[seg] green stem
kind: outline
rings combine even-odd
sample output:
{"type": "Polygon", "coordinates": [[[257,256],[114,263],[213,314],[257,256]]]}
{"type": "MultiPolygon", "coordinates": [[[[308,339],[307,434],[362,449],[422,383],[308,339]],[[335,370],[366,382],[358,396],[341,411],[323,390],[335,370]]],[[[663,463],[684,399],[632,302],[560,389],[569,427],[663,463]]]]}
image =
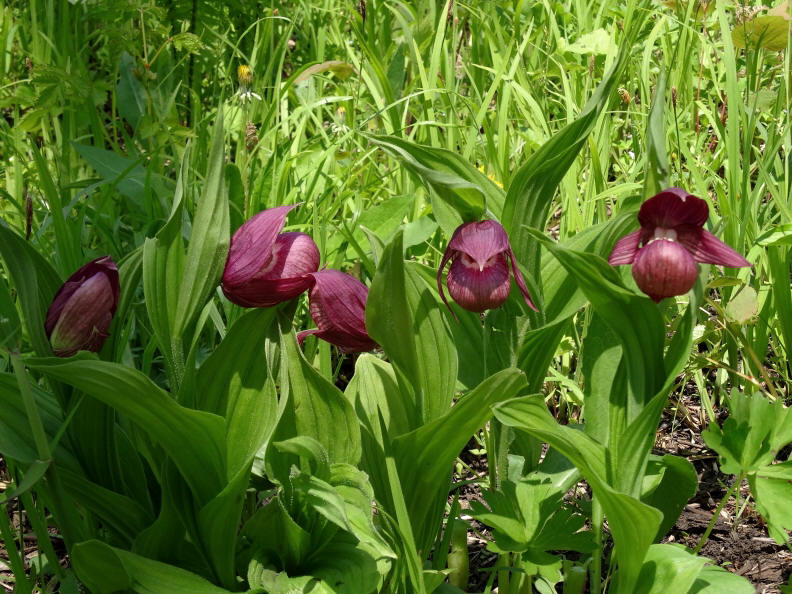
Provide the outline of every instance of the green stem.
{"type": "Polygon", "coordinates": [[[19,357],[17,353],[9,353],[15,373],[21,396],[34,442],[36,446],[38,458],[41,460],[48,460],[51,458],[49,445],[43,425],[29,384],[24,365],[19,357]]]}
{"type": "Polygon", "coordinates": [[[728,500],[737,490],[745,475],[741,472],[719,503],[712,516],[704,533],[699,540],[692,554],[698,554],[698,553],[706,542],[717,520],[721,511],[728,500]]]}
{"type": "Polygon", "coordinates": [[[8,519],[6,504],[0,505],[0,542],[2,542],[6,550],[9,564],[15,579],[14,592],[18,592],[24,594],[31,592],[31,588],[29,584],[23,562],[15,543],[15,538],[8,519]]]}
{"type": "Polygon", "coordinates": [[[603,546],[603,535],[602,528],[604,516],[601,504],[595,494],[592,498],[592,526],[595,548],[592,554],[592,562],[590,568],[590,592],[593,594],[599,594],[601,581],[601,565],[603,546]]]}

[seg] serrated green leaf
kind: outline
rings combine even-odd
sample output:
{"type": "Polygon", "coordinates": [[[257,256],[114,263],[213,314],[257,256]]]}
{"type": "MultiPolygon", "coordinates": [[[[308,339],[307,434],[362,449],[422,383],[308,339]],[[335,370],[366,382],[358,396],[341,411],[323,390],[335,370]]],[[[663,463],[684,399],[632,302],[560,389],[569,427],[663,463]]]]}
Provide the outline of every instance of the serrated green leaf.
{"type": "Polygon", "coordinates": [[[530,396],[510,400],[497,405],[493,409],[496,418],[505,425],[528,432],[556,449],[578,468],[591,486],[603,507],[615,545],[615,553],[619,568],[615,591],[619,593],[633,593],[645,555],[656,534],[662,518],[660,511],[643,503],[631,496],[615,491],[606,481],[606,453],[603,447],[587,435],[570,427],[558,425],[548,411],[541,396],[530,396]]]}

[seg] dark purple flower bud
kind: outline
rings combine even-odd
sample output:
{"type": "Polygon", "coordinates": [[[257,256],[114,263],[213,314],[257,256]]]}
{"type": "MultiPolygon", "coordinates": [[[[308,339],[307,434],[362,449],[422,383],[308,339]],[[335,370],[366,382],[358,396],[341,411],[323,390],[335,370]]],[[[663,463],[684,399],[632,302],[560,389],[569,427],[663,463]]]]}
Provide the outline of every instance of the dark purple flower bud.
{"type": "Polygon", "coordinates": [[[508,296],[510,288],[509,261],[518,288],[525,302],[531,309],[537,310],[530,298],[525,282],[517,265],[505,231],[499,223],[490,220],[462,224],[455,230],[444,253],[437,275],[438,290],[444,303],[448,306],[442,285],[442,274],[449,259],[451,263],[446,280],[448,291],[454,301],[464,309],[474,312],[480,312],[498,307],[504,303],[508,296]]]}
{"type": "Polygon", "coordinates": [[[340,351],[350,353],[370,351],[379,346],[368,335],[365,325],[365,307],[368,291],[365,285],[351,276],[336,270],[329,269],[309,274],[313,283],[309,291],[309,312],[317,328],[298,333],[297,340],[301,344],[307,335],[314,335],[338,347],[340,351]]]}
{"type": "Polygon", "coordinates": [[[72,274],[56,293],[46,313],[44,328],[55,355],[61,357],[68,357],[80,350],[98,352],[108,335],[108,330],[117,306],[120,289],[118,272],[115,264],[109,256],[104,256],[87,263],[72,274]]]}
{"type": "Polygon", "coordinates": [[[697,277],[696,262],[735,267],[751,266],[749,262],[702,227],[708,218],[708,207],[705,201],[687,193],[682,189],[674,187],[662,191],[643,203],[637,216],[642,228],[621,238],[614,246],[608,260],[611,265],[632,264],[632,274],[639,288],[657,303],[664,298],[683,294],[690,290],[697,277]]]}
{"type": "Polygon", "coordinates": [[[231,302],[244,307],[269,307],[296,297],[309,288],[313,281],[309,275],[318,269],[320,259],[318,250],[312,239],[306,234],[294,232],[281,233],[287,213],[297,205],[288,205],[265,210],[254,215],[237,230],[231,239],[230,246],[221,281],[222,291],[231,302]]]}

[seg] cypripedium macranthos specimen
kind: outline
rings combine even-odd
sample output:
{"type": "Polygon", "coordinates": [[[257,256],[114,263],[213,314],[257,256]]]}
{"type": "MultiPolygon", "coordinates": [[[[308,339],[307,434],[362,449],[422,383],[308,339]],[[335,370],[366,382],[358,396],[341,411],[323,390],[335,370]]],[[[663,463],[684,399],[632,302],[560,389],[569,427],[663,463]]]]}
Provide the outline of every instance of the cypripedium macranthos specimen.
{"type": "Polygon", "coordinates": [[[55,294],[46,314],[44,328],[55,355],[61,357],[68,357],[82,350],[98,352],[108,335],[108,331],[118,302],[120,290],[118,271],[114,262],[109,256],[104,256],[87,263],[71,275],[55,294]]]}
{"type": "Polygon", "coordinates": [[[657,303],[663,298],[686,294],[694,284],[698,275],[697,262],[734,267],[750,266],[749,262],[703,227],[708,217],[708,206],[705,201],[673,186],[644,201],[638,213],[639,229],[619,239],[614,246],[608,259],[611,266],[632,264],[631,273],[639,289],[657,303]]]}
{"type": "Polygon", "coordinates": [[[507,299],[510,289],[510,279],[509,262],[517,286],[526,304],[532,309],[537,310],[531,300],[523,277],[518,267],[505,230],[500,224],[492,220],[486,220],[479,222],[464,223],[455,230],[443,255],[437,275],[438,290],[444,303],[448,306],[442,284],[442,274],[448,262],[451,262],[446,279],[448,291],[453,300],[464,309],[478,313],[501,306],[507,299]]]}
{"type": "Polygon", "coordinates": [[[313,283],[309,291],[309,312],[317,328],[298,333],[297,337],[299,344],[309,335],[313,335],[338,347],[340,351],[350,353],[370,351],[379,346],[368,335],[365,325],[365,307],[368,291],[365,285],[351,276],[336,270],[329,269],[309,274],[313,283]]]}
{"type": "Polygon", "coordinates": [[[244,307],[269,307],[294,298],[309,288],[313,282],[309,274],[318,269],[320,259],[318,250],[312,239],[304,233],[294,232],[281,233],[287,213],[297,205],[288,205],[265,210],[258,213],[245,222],[232,236],[221,282],[223,292],[231,302],[244,307]]]}

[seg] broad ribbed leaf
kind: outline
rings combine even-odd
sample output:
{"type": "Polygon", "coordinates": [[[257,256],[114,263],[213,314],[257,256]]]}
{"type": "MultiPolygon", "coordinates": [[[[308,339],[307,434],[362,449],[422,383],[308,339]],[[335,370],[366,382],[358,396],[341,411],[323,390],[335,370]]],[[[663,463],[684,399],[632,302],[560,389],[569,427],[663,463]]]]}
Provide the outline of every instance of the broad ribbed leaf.
{"type": "Polygon", "coordinates": [[[694,594],[722,594],[727,592],[730,594],[754,594],[755,590],[753,585],[746,579],[719,566],[707,565],[702,569],[694,583],[693,590],[694,594]]]}
{"type": "Polygon", "coordinates": [[[417,264],[405,264],[402,253],[402,235],[400,231],[385,250],[370,289],[366,306],[366,327],[371,337],[379,343],[388,355],[391,362],[407,381],[400,379],[403,399],[412,394],[415,401],[405,400],[405,408],[408,412],[410,425],[413,429],[442,415],[448,408],[455,390],[457,371],[457,355],[452,334],[434,285],[434,271],[417,264]]]}
{"type": "MultiPolygon", "coordinates": [[[[34,463],[38,456],[29,423],[15,375],[3,373],[0,376],[0,455],[24,464],[34,463]]],[[[34,384],[31,388],[46,435],[50,441],[56,434],[63,420],[61,408],[51,393],[44,391],[34,384]]],[[[59,447],[52,453],[59,465],[75,469],[79,469],[79,464],[65,447],[63,443],[59,443],[59,447]]]]}
{"type": "Polygon", "coordinates": [[[44,315],[52,299],[62,282],[57,272],[30,244],[0,221],[0,252],[17,295],[28,337],[36,353],[41,356],[48,356],[52,353],[44,328],[44,315]]]}
{"type": "Polygon", "coordinates": [[[655,538],[656,542],[661,539],[674,525],[688,501],[696,492],[698,485],[698,478],[694,467],[687,459],[669,454],[662,456],[651,455],[647,467],[643,482],[641,493],[641,500],[645,503],[660,510],[663,514],[663,520],[655,538]]]}
{"type": "Polygon", "coordinates": [[[414,340],[412,334],[413,318],[406,295],[406,284],[402,245],[402,233],[398,232],[393,240],[386,248],[370,288],[366,305],[366,327],[369,334],[385,351],[390,361],[406,379],[406,383],[401,381],[402,390],[409,413],[411,428],[421,424],[421,402],[423,386],[414,340]],[[407,402],[408,395],[412,398],[412,402],[407,402]]]}
{"type": "Polygon", "coordinates": [[[50,377],[67,383],[114,408],[133,422],[156,441],[173,460],[199,500],[205,501],[217,494],[226,483],[225,464],[224,426],[222,418],[212,414],[182,407],[147,377],[138,371],[123,365],[98,360],[87,354],[66,359],[56,358],[41,358],[27,360],[28,366],[50,377]]]}
{"type": "Polygon", "coordinates": [[[154,517],[145,509],[132,499],[103,487],[84,478],[76,473],[61,469],[58,473],[66,490],[79,502],[80,506],[89,511],[100,520],[103,528],[114,531],[115,535],[130,545],[141,531],[153,521],[154,517]]]}
{"type": "Polygon", "coordinates": [[[427,555],[442,518],[442,510],[447,498],[453,461],[471,437],[491,416],[490,405],[513,397],[525,389],[525,376],[514,368],[504,370],[487,378],[475,389],[462,398],[442,416],[411,432],[398,437],[393,443],[393,453],[397,466],[412,527],[419,550],[427,555]]]}
{"type": "MultiPolygon", "coordinates": [[[[629,36],[622,43],[616,61],[601,81],[575,121],[569,124],[533,153],[514,175],[510,183],[504,204],[501,222],[508,233],[515,256],[531,277],[538,277],[540,264],[539,245],[528,235],[526,228],[544,229],[553,197],[560,182],[580,152],[602,111],[607,105],[618,83],[621,73],[628,62],[632,41],[629,36]]],[[[542,296],[536,295],[539,302],[543,301],[542,296]]],[[[632,29],[633,37],[639,27],[632,29]]]]}
{"type": "Polygon", "coordinates": [[[143,285],[146,309],[161,351],[170,365],[174,365],[173,340],[173,329],[179,290],[179,284],[184,268],[184,251],[182,237],[183,213],[182,201],[187,183],[187,173],[190,151],[186,150],[182,159],[169,219],[153,238],[146,238],[143,247],[143,285]]]}
{"type": "Polygon", "coordinates": [[[409,171],[418,177],[424,185],[459,214],[459,222],[476,221],[483,217],[486,209],[498,217],[503,207],[504,192],[472,165],[456,153],[444,149],[421,145],[393,136],[381,136],[365,135],[369,140],[382,148],[400,162],[409,171]]]}
{"type": "Polygon", "coordinates": [[[646,170],[643,195],[644,199],[648,199],[670,185],[668,181],[669,169],[665,143],[664,116],[666,81],[665,73],[661,73],[655,88],[647,124],[647,153],[646,170]]]}
{"type": "MultiPolygon", "coordinates": [[[[360,427],[352,405],[335,385],[309,364],[297,347],[295,336],[291,326],[291,310],[282,312],[279,320],[280,330],[280,346],[282,350],[280,388],[282,413],[272,439],[276,441],[285,441],[297,436],[307,436],[317,441],[327,453],[330,463],[336,462],[357,464],[361,456],[361,446],[360,427]]],[[[269,454],[267,464],[274,465],[268,468],[269,475],[279,481],[288,481],[289,467],[298,460],[276,452],[269,454]]]]}
{"type": "Polygon", "coordinates": [[[708,559],[691,554],[681,546],[669,544],[655,544],[650,547],[645,560],[636,589],[634,594],[664,594],[670,592],[688,593],[708,559]]]}
{"type": "Polygon", "coordinates": [[[265,360],[265,344],[277,310],[273,308],[251,310],[236,321],[219,346],[201,366],[198,372],[197,385],[201,387],[199,397],[198,408],[224,416],[226,424],[227,476],[229,480],[243,468],[247,467],[273,430],[277,419],[277,399],[274,380],[270,376],[265,360]]]}
{"type": "Polygon", "coordinates": [[[606,482],[606,454],[604,448],[587,435],[570,427],[558,425],[549,413],[541,396],[532,396],[515,399],[496,405],[493,410],[496,418],[505,425],[528,432],[557,450],[578,468],[590,485],[601,503],[608,521],[608,525],[615,544],[615,553],[619,566],[619,577],[616,588],[616,593],[625,594],[633,592],[646,553],[656,534],[662,518],[661,512],[628,495],[617,492],[606,482]]]}
{"type": "Polygon", "coordinates": [[[180,337],[202,308],[205,301],[218,285],[221,275],[229,245],[229,210],[226,185],[224,179],[224,137],[222,108],[218,108],[208,162],[208,169],[193,221],[190,239],[185,260],[172,331],[174,337],[180,337]]]}
{"type": "Polygon", "coordinates": [[[77,575],[82,583],[88,587],[90,591],[98,594],[129,590],[142,594],[159,594],[165,592],[172,594],[226,594],[231,591],[217,587],[199,576],[177,567],[145,558],[130,552],[110,546],[97,540],[90,540],[74,545],[70,556],[77,575]]]}
{"type": "Polygon", "coordinates": [[[630,381],[632,401],[628,401],[626,419],[630,422],[663,384],[663,351],[665,328],[662,318],[656,306],[649,300],[636,294],[624,287],[616,270],[600,257],[564,248],[541,237],[543,243],[575,280],[595,310],[619,337],[622,343],[630,381]]]}

